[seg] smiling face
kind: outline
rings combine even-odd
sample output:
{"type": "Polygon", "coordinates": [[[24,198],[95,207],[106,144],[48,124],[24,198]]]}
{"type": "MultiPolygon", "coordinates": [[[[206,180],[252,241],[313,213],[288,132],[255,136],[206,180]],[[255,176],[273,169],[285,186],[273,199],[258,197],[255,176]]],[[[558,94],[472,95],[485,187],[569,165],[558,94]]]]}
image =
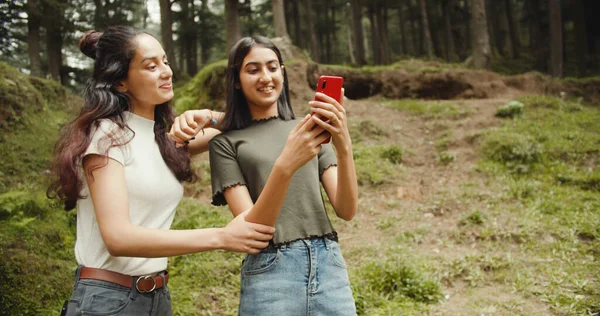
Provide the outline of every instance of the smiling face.
{"type": "Polygon", "coordinates": [[[271,111],[270,115],[277,115],[277,103],[283,88],[283,76],[282,67],[275,52],[271,49],[260,46],[254,46],[245,57],[240,68],[239,78],[240,80],[240,87],[236,87],[242,89],[251,113],[259,112],[271,111]]]}
{"type": "Polygon", "coordinates": [[[149,118],[148,116],[153,116],[155,106],[167,102],[173,98],[172,79],[173,74],[168,62],[165,51],[159,42],[153,37],[147,34],[140,34],[133,39],[136,47],[135,54],[130,63],[127,79],[123,80],[118,88],[122,92],[126,92],[129,97],[131,104],[131,112],[149,118]]]}

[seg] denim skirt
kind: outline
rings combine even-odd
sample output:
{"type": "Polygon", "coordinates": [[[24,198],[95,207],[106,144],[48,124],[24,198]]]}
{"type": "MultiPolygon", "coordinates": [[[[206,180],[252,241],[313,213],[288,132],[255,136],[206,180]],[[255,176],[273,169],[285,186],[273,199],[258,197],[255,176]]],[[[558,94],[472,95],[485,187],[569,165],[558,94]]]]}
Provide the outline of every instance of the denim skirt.
{"type": "Polygon", "coordinates": [[[295,241],[278,247],[270,246],[257,255],[247,255],[242,265],[241,274],[241,285],[239,315],[244,316],[253,316],[257,315],[266,316],[294,316],[298,315],[349,316],[356,315],[355,303],[353,298],[345,262],[337,242],[327,238],[316,238],[295,241]]]}
{"type": "Polygon", "coordinates": [[[171,300],[170,294],[167,285],[148,293],[142,293],[136,290],[134,282],[131,288],[125,287],[114,283],[91,279],[79,279],[79,267],[76,272],[76,279],[73,292],[71,297],[66,305],[66,311],[63,311],[63,315],[71,316],[78,315],[106,316],[110,315],[153,316],[168,316],[172,315],[171,300]]]}

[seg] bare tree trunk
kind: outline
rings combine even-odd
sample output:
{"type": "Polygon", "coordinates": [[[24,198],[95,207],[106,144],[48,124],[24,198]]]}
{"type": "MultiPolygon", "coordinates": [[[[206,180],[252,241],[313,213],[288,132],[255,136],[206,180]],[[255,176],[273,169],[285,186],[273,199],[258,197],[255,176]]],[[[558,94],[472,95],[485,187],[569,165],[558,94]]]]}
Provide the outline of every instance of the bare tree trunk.
{"type": "Polygon", "coordinates": [[[347,47],[349,54],[351,64],[355,65],[357,64],[356,59],[356,53],[354,47],[356,40],[353,34],[352,35],[353,28],[352,21],[352,10],[351,6],[346,6],[346,9],[344,10],[345,14],[345,25],[347,40],[348,47],[347,47]]]}
{"type": "Polygon", "coordinates": [[[352,0],[351,4],[352,16],[352,25],[354,36],[354,49],[356,57],[356,63],[359,67],[366,64],[364,44],[364,40],[362,24],[362,8],[358,0],[352,0]]]}
{"type": "Polygon", "coordinates": [[[511,43],[512,53],[513,58],[519,58],[520,54],[520,47],[519,30],[514,18],[513,14],[514,14],[512,6],[512,0],[505,0],[505,8],[507,19],[511,43]]]}
{"type": "Polygon", "coordinates": [[[456,62],[455,53],[455,48],[453,36],[452,31],[452,24],[451,20],[450,11],[453,6],[454,2],[453,0],[447,0],[442,2],[443,9],[445,29],[446,47],[446,57],[448,61],[452,62],[456,62]]]}
{"type": "Polygon", "coordinates": [[[292,13],[294,29],[295,39],[296,44],[303,48],[306,48],[304,39],[302,35],[300,23],[300,9],[298,5],[298,0],[291,0],[292,6],[292,13]]]}
{"type": "Polygon", "coordinates": [[[207,20],[210,14],[208,6],[208,1],[202,1],[202,4],[200,8],[200,36],[199,41],[200,45],[201,61],[202,65],[206,65],[210,59],[210,48],[211,44],[209,39],[206,35],[208,29],[208,25],[207,20]]]}
{"type": "Polygon", "coordinates": [[[550,44],[551,50],[550,67],[549,67],[551,75],[555,77],[563,77],[563,29],[561,11],[560,0],[549,0],[550,35],[550,44]]]}
{"type": "Polygon", "coordinates": [[[373,58],[374,64],[378,65],[382,65],[381,55],[381,51],[380,53],[381,47],[380,45],[381,41],[379,35],[378,26],[376,22],[376,8],[374,4],[370,2],[368,11],[371,28],[371,43],[373,54],[373,58]]]}
{"type": "Polygon", "coordinates": [[[305,0],[304,5],[305,3],[306,22],[309,29],[310,37],[310,41],[311,55],[312,59],[316,62],[320,62],[320,54],[321,56],[320,48],[318,44],[317,31],[314,24],[313,17],[314,12],[312,6],[312,0],[305,0]]]}
{"type": "Polygon", "coordinates": [[[407,34],[405,26],[405,22],[403,11],[404,8],[403,3],[400,3],[397,10],[398,14],[399,27],[401,39],[401,46],[400,53],[403,55],[407,55],[409,54],[407,38],[407,34]]]}
{"type": "Polygon", "coordinates": [[[422,24],[422,31],[424,43],[425,52],[429,58],[433,58],[434,56],[433,46],[429,24],[427,13],[426,0],[419,0],[420,8],[420,12],[422,24]]]}
{"type": "Polygon", "coordinates": [[[486,14],[489,13],[488,22],[492,23],[487,25],[491,27],[491,34],[493,34],[492,38],[495,44],[497,50],[501,57],[506,57],[505,46],[506,31],[502,23],[501,15],[504,6],[501,7],[499,2],[486,1],[488,8],[486,14]]]}
{"type": "Polygon", "coordinates": [[[225,0],[225,8],[226,30],[226,48],[228,52],[241,37],[241,33],[239,23],[238,4],[238,0],[225,0]]]}
{"type": "Polygon", "coordinates": [[[27,39],[28,45],[28,52],[30,64],[30,69],[31,75],[40,77],[42,75],[41,68],[41,62],[40,53],[41,49],[40,44],[40,30],[41,22],[40,22],[42,18],[38,0],[29,0],[27,3],[27,9],[28,21],[27,19],[28,31],[27,39]]]}
{"type": "Polygon", "coordinates": [[[95,7],[94,16],[94,27],[97,29],[104,29],[105,23],[104,4],[104,0],[94,0],[95,7]]]}
{"type": "Polygon", "coordinates": [[[421,38],[420,33],[418,29],[418,21],[414,18],[415,14],[411,14],[413,10],[412,9],[409,3],[408,7],[408,11],[409,17],[408,25],[410,29],[409,32],[411,33],[412,45],[412,55],[417,56],[421,55],[421,51],[422,51],[420,39],[421,38]]]}
{"type": "Polygon", "coordinates": [[[329,54],[328,59],[330,62],[333,61],[333,56],[337,55],[336,54],[336,50],[337,44],[336,35],[337,31],[336,18],[335,11],[336,13],[336,8],[332,2],[331,9],[331,17],[330,30],[328,34],[330,37],[330,43],[331,47],[329,50],[329,54]]]}
{"type": "Polygon", "coordinates": [[[46,43],[48,59],[48,71],[52,79],[61,82],[62,52],[62,46],[63,42],[62,33],[62,28],[63,20],[62,13],[64,0],[62,0],[57,3],[47,4],[44,7],[44,27],[46,30],[46,43]]]}
{"type": "Polygon", "coordinates": [[[471,4],[472,12],[472,26],[473,42],[471,66],[475,68],[489,68],[491,63],[491,50],[487,25],[485,4],[485,0],[472,0],[471,4]]]}
{"type": "Polygon", "coordinates": [[[575,24],[576,42],[576,54],[578,74],[580,76],[585,76],[587,71],[586,67],[587,47],[585,10],[584,5],[584,0],[575,0],[574,17],[575,24]]]}
{"type": "Polygon", "coordinates": [[[272,5],[273,15],[275,34],[276,37],[286,37],[290,39],[287,29],[286,24],[285,13],[284,8],[284,4],[283,0],[272,0],[272,5]]]}
{"type": "Polygon", "coordinates": [[[176,56],[174,47],[172,25],[171,5],[170,0],[159,0],[160,9],[161,15],[161,35],[163,46],[171,64],[171,68],[176,79],[179,74],[179,70],[176,56]]]}
{"type": "Polygon", "coordinates": [[[387,24],[387,10],[384,5],[379,4],[375,7],[376,13],[377,25],[377,29],[380,42],[380,59],[382,64],[388,64],[391,59],[389,55],[390,50],[388,37],[387,24]]]}

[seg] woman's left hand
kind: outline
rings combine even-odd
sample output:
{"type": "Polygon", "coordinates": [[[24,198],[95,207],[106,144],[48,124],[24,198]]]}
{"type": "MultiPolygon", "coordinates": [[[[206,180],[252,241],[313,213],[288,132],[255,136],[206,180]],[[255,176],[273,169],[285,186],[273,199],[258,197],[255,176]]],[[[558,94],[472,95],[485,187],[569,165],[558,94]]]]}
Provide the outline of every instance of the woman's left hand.
{"type": "Polygon", "coordinates": [[[344,94],[344,90],[342,88],[341,103],[338,102],[333,98],[322,93],[316,93],[317,101],[310,101],[309,104],[312,108],[311,112],[319,115],[313,115],[312,118],[315,122],[317,124],[329,132],[332,138],[332,143],[335,148],[338,155],[342,155],[351,153],[351,140],[347,124],[346,111],[343,106],[344,94]]]}
{"type": "Polygon", "coordinates": [[[201,131],[210,124],[211,124],[212,114],[209,110],[201,109],[203,110],[189,110],[175,118],[172,126],[168,134],[176,143],[178,147],[191,140],[201,131]]]}

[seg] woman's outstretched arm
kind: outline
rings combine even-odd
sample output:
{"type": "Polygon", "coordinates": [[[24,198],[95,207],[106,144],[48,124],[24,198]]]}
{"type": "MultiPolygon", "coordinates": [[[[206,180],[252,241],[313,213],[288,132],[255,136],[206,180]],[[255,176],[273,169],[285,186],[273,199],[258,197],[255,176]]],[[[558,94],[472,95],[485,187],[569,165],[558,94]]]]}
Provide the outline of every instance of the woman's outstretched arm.
{"type": "Polygon", "coordinates": [[[154,229],[131,224],[127,191],[123,166],[115,160],[99,155],[91,154],[84,159],[84,167],[97,220],[102,238],[111,256],[142,257],[162,257],[186,254],[217,249],[222,249],[240,252],[257,253],[266,246],[274,233],[273,227],[249,223],[244,220],[245,213],[232,220],[225,228],[214,228],[187,230],[154,229]]]}

